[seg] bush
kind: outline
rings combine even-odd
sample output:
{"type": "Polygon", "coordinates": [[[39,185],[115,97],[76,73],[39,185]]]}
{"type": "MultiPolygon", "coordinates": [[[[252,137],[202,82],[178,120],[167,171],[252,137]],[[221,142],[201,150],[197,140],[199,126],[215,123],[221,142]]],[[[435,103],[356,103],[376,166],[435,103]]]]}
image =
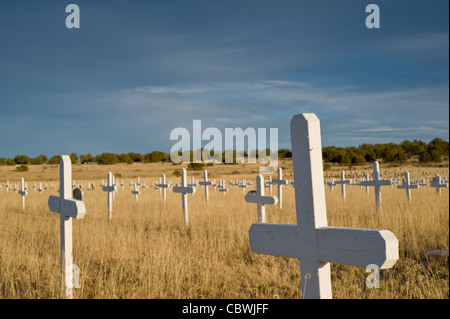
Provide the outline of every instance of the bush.
{"type": "Polygon", "coordinates": [[[176,177],[180,177],[181,176],[181,172],[179,170],[175,170],[172,175],[176,177]]]}
{"type": "Polygon", "coordinates": [[[205,167],[205,163],[189,163],[187,167],[189,168],[187,169],[196,170],[203,170],[205,167]]]}
{"type": "Polygon", "coordinates": [[[60,156],[58,155],[56,155],[52,157],[48,160],[48,164],[59,164],[60,160],[60,156]]]}
{"type": "Polygon", "coordinates": [[[31,160],[28,156],[24,155],[17,155],[14,159],[15,163],[18,164],[30,164],[31,160]]]}
{"type": "Polygon", "coordinates": [[[16,171],[23,172],[25,172],[29,170],[28,166],[23,164],[21,165],[17,167],[16,166],[16,171]]]}
{"type": "Polygon", "coordinates": [[[96,161],[98,164],[105,165],[110,165],[119,163],[119,157],[117,154],[111,153],[102,153],[101,155],[97,155],[96,157],[96,161]]]}

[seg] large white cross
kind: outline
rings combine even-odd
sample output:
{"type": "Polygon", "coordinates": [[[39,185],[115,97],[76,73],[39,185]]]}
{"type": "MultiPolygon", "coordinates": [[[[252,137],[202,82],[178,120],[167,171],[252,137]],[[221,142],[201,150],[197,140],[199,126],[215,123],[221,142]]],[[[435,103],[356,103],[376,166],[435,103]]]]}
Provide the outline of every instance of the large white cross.
{"type": "Polygon", "coordinates": [[[405,172],[405,178],[403,181],[402,185],[398,185],[397,188],[400,189],[405,189],[406,191],[407,197],[409,202],[411,202],[411,189],[415,189],[419,188],[419,185],[417,184],[410,184],[410,174],[409,172],[405,172]]]}
{"type": "Polygon", "coordinates": [[[346,180],[345,177],[345,172],[343,171],[341,171],[341,180],[339,181],[335,181],[334,184],[339,185],[340,183],[341,187],[341,191],[343,199],[345,200],[346,195],[345,192],[345,184],[350,184],[350,180],[346,180]]]}
{"type": "Polygon", "coordinates": [[[282,167],[278,168],[278,174],[277,179],[273,179],[272,182],[272,184],[276,184],[278,187],[278,203],[281,210],[282,207],[282,189],[283,185],[287,185],[288,183],[288,181],[282,179],[282,167]]]}
{"type": "Polygon", "coordinates": [[[436,174],[435,178],[430,181],[430,187],[432,187],[436,188],[436,191],[439,196],[441,196],[441,188],[447,188],[448,186],[446,183],[442,182],[441,176],[436,173],[436,174]]]}
{"type": "Polygon", "coordinates": [[[208,186],[212,185],[212,182],[210,181],[208,181],[208,175],[207,170],[204,170],[204,180],[199,182],[199,185],[204,186],[206,202],[209,203],[209,197],[208,190],[208,186]]]}
{"type": "Polygon", "coordinates": [[[162,176],[162,183],[161,180],[159,184],[156,184],[156,185],[160,190],[162,187],[163,191],[163,194],[164,202],[166,202],[166,191],[169,185],[166,182],[166,176],[164,173],[162,176]]]}
{"type": "Polygon", "coordinates": [[[108,193],[108,219],[112,219],[112,210],[113,196],[114,192],[117,188],[114,182],[113,176],[111,172],[108,172],[108,178],[107,185],[102,186],[102,189],[103,191],[108,193]]]}
{"type": "Polygon", "coordinates": [[[25,184],[23,176],[21,179],[21,188],[18,192],[19,195],[21,195],[22,209],[23,210],[25,210],[25,197],[27,194],[27,190],[25,184]]]}
{"type": "Polygon", "coordinates": [[[375,200],[377,212],[381,213],[382,209],[381,198],[381,186],[391,185],[391,181],[390,180],[382,179],[380,178],[379,165],[378,161],[374,161],[373,164],[373,180],[368,180],[360,182],[360,185],[365,186],[374,186],[375,188],[375,200]]]}
{"type": "Polygon", "coordinates": [[[366,267],[371,264],[377,265],[380,269],[392,267],[398,258],[398,241],[394,234],[386,230],[378,230],[336,227],[329,227],[327,223],[322,158],[320,127],[320,123],[315,114],[302,114],[294,116],[291,122],[291,140],[292,146],[297,224],[293,225],[285,224],[253,224],[249,231],[249,240],[251,248],[254,252],[282,256],[292,257],[300,259],[301,287],[303,298],[332,298],[330,268],[330,262],[366,267]]]}
{"type": "Polygon", "coordinates": [[[276,205],[278,201],[276,197],[272,196],[265,196],[265,191],[264,178],[262,175],[258,175],[256,181],[256,191],[250,191],[245,197],[245,201],[251,203],[256,203],[257,205],[258,223],[265,223],[265,205],[276,205]]]}
{"type": "Polygon", "coordinates": [[[182,195],[182,207],[184,219],[185,224],[187,225],[189,220],[188,215],[188,209],[187,194],[190,193],[192,194],[194,192],[194,188],[191,186],[187,186],[186,168],[185,170],[184,167],[181,171],[181,186],[177,186],[173,187],[173,192],[176,193],[181,193],[182,195]]]}
{"type": "Polygon", "coordinates": [[[61,237],[60,244],[61,250],[60,254],[61,266],[61,283],[62,289],[65,293],[65,297],[71,299],[73,298],[73,266],[72,243],[72,218],[79,219],[84,218],[86,211],[85,206],[83,201],[73,199],[71,183],[72,178],[71,160],[68,155],[62,155],[60,159],[60,183],[59,196],[50,196],[48,202],[50,211],[60,214],[60,225],[61,237]]]}

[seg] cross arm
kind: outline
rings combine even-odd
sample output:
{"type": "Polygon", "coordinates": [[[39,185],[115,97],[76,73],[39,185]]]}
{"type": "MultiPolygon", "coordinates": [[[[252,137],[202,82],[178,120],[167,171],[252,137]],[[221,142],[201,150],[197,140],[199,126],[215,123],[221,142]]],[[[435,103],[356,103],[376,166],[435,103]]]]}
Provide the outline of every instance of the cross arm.
{"type": "Polygon", "coordinates": [[[245,201],[250,203],[254,203],[266,205],[275,205],[279,202],[278,201],[277,197],[271,196],[262,196],[257,194],[249,193],[245,196],[245,201]]]}
{"type": "MultiPolygon", "coordinates": [[[[316,233],[318,245],[318,252],[319,260],[323,262],[329,262],[366,267],[368,264],[376,264],[381,269],[390,268],[395,264],[398,259],[398,241],[394,234],[386,230],[378,230],[351,228],[332,227],[322,227],[316,229],[316,233]]],[[[302,247],[307,243],[301,242],[299,230],[297,225],[279,224],[253,224],[249,231],[249,240],[251,248],[254,252],[259,253],[298,258],[302,258],[302,247]]]]}
{"type": "Polygon", "coordinates": [[[178,193],[193,193],[193,187],[190,187],[176,186],[174,187],[173,188],[173,192],[178,193]]]}
{"type": "Polygon", "coordinates": [[[53,195],[49,197],[48,204],[51,211],[65,216],[70,217],[77,219],[81,219],[84,218],[86,211],[85,206],[83,201],[71,199],[61,199],[60,196],[55,196],[53,195]]]}
{"type": "Polygon", "coordinates": [[[288,181],[287,180],[279,179],[272,179],[272,183],[271,181],[272,184],[287,185],[288,183],[288,181]]]}

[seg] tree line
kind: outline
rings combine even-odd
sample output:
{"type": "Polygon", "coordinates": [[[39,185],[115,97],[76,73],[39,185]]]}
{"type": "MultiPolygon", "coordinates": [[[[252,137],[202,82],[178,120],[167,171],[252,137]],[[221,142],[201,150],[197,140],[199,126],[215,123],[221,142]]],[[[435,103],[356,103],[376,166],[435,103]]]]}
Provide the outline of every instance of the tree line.
{"type": "MultiPolygon", "coordinates": [[[[428,143],[418,140],[410,141],[406,140],[399,144],[392,143],[382,144],[362,144],[357,147],[342,147],[330,146],[322,148],[323,160],[329,163],[336,163],[344,165],[369,163],[377,160],[381,160],[387,162],[403,162],[411,159],[415,159],[421,162],[433,162],[438,163],[449,159],[449,142],[443,140],[438,137],[428,143]]],[[[132,164],[139,162],[144,163],[171,162],[170,154],[159,151],[143,154],[130,152],[126,154],[104,153],[94,156],[89,153],[78,156],[75,152],[69,155],[73,164],[84,164],[95,163],[103,165],[110,165],[120,163],[132,164]]],[[[32,158],[25,155],[18,155],[13,158],[0,157],[0,165],[27,165],[58,164],[60,156],[56,155],[49,158],[45,155],[42,155],[32,158]]],[[[278,152],[278,159],[292,158],[292,152],[288,149],[281,149],[278,152]]],[[[233,151],[233,163],[236,163],[237,152],[233,151]]],[[[189,157],[192,162],[194,151],[189,151],[189,157]]],[[[271,151],[267,149],[262,151],[269,157],[271,151]]],[[[245,158],[249,155],[244,151],[241,155],[245,158]]],[[[221,155],[222,162],[225,162],[223,153],[221,155]]],[[[254,155],[258,156],[258,151],[254,151],[254,155]]]]}

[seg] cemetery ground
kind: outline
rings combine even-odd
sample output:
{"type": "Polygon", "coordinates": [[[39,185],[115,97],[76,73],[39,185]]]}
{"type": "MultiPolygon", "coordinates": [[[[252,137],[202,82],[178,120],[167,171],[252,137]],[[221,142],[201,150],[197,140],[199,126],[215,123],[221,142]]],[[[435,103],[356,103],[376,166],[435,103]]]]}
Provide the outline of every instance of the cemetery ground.
{"type": "MultiPolygon", "coordinates": [[[[74,298],[134,298],[165,299],[206,298],[210,299],[301,298],[299,259],[254,253],[249,246],[249,228],[257,219],[256,205],[244,202],[245,193],[254,189],[258,166],[254,164],[223,165],[207,166],[209,180],[224,178],[227,182],[228,192],[224,195],[210,187],[208,205],[202,187],[198,187],[194,195],[188,194],[189,224],[184,225],[181,204],[181,195],[168,190],[166,203],[160,192],[152,187],[164,173],[174,185],[181,182],[181,178],[173,176],[173,172],[187,166],[168,163],[141,164],[137,163],[130,165],[72,165],[72,176],[76,184],[82,184],[86,213],[85,219],[73,219],[73,261],[79,269],[79,281],[74,291],[74,298]],[[100,186],[102,179],[106,180],[110,170],[119,182],[124,181],[124,186],[119,188],[114,197],[111,220],[108,216],[107,195],[100,186]],[[131,191],[130,182],[138,177],[146,183],[147,189],[141,189],[138,203],[131,191]],[[230,186],[228,182],[242,179],[251,180],[253,184],[243,192],[241,188],[230,186]],[[96,184],[94,190],[87,190],[87,182],[96,184]]],[[[448,257],[428,254],[433,249],[449,250],[449,189],[443,189],[440,197],[429,185],[412,190],[412,202],[408,201],[404,190],[389,186],[382,187],[383,210],[379,215],[375,208],[373,187],[367,195],[364,187],[346,185],[345,201],[338,185],[333,191],[325,185],[328,226],[386,229],[395,234],[399,242],[399,259],[392,268],[380,270],[380,288],[367,288],[365,282],[368,275],[365,268],[331,263],[333,299],[412,299],[449,298],[449,276],[448,257]]],[[[60,216],[48,210],[49,195],[58,195],[59,165],[31,165],[28,172],[17,172],[14,166],[0,166],[0,255],[0,299],[27,298],[62,298],[60,266],[60,216]],[[5,182],[19,185],[22,176],[28,184],[25,210],[22,210],[20,194],[11,189],[6,193],[5,182]],[[33,182],[47,184],[48,189],[41,194],[33,188],[33,182]],[[55,189],[49,188],[53,182],[55,189]]],[[[294,187],[283,187],[283,209],[276,205],[266,205],[266,223],[296,224],[294,187]]],[[[279,163],[287,180],[292,180],[292,161],[286,160],[279,163]]],[[[188,180],[193,176],[199,181],[203,179],[203,171],[187,170],[188,180]]],[[[337,175],[344,167],[333,167],[327,173],[337,175]]],[[[362,170],[372,168],[368,165],[354,168],[362,177],[362,170]]],[[[385,169],[399,170],[380,163],[383,178],[385,169]]],[[[272,195],[277,197],[277,189],[273,186],[272,195]]],[[[411,178],[423,176],[413,172],[411,178]]],[[[430,168],[430,177],[434,175],[434,168],[430,168]]],[[[271,194],[266,187],[266,196],[271,194]]]]}

